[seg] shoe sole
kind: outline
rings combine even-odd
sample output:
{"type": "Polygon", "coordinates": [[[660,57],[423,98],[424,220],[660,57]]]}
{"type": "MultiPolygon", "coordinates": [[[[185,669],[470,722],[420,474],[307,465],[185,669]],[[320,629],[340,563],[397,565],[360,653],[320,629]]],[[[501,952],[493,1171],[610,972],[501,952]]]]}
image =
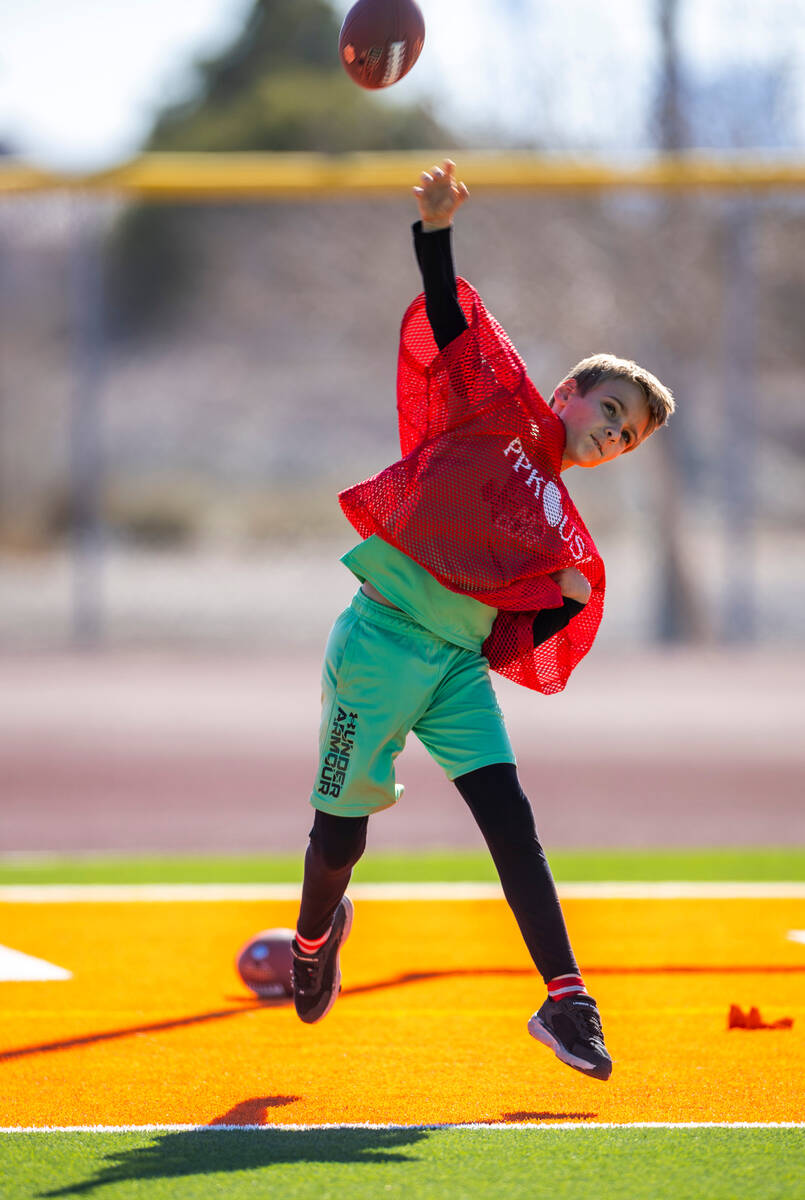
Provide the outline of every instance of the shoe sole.
{"type": "Polygon", "coordinates": [[[536,1014],[528,1020],[528,1030],[531,1036],[554,1052],[557,1058],[566,1065],[588,1076],[603,1081],[609,1080],[612,1070],[611,1062],[592,1065],[588,1062],[569,1053],[536,1014]]]}
{"type": "Polygon", "coordinates": [[[342,901],[345,911],[344,926],[339,941],[336,957],[335,985],[327,1005],[321,1013],[311,1020],[305,1017],[300,1018],[306,1023],[311,1024],[316,1023],[324,1018],[332,1008],[341,990],[340,954],[340,950],[350,933],[353,921],[354,907],[348,897],[344,896],[342,901]]]}

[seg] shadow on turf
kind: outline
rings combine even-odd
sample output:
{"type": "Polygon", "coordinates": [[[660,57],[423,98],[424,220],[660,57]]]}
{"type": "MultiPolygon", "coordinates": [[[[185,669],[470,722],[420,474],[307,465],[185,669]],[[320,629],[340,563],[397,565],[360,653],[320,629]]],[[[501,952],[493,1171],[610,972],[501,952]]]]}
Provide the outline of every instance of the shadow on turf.
{"type": "Polygon", "coordinates": [[[276,1095],[278,1096],[258,1097],[240,1102],[224,1114],[210,1122],[210,1126],[253,1125],[263,1124],[269,1108],[282,1107],[296,1102],[302,1098],[296,1096],[276,1095]]]}
{"type": "MultiPolygon", "coordinates": [[[[244,1008],[235,1008],[200,1013],[185,1017],[117,1029],[34,1045],[15,1048],[10,1050],[0,1052],[0,1062],[6,1061],[42,1053],[64,1050],[111,1041],[139,1034],[165,1031],[242,1015],[244,1008]]],[[[251,1003],[250,1009],[263,1006],[258,1003],[251,1003]]]]}
{"type": "MultiPolygon", "coordinates": [[[[780,965],[712,966],[692,964],[687,965],[653,966],[589,966],[584,969],[584,977],[605,976],[647,976],[667,974],[716,974],[805,974],[805,965],[789,964],[780,965]]],[[[392,978],[343,988],[342,996],[352,996],[430,980],[464,977],[470,978],[491,977],[535,977],[534,968],[485,967],[471,967],[403,973],[392,978]]]]}
{"type": "Polygon", "coordinates": [[[91,1178],[50,1191],[38,1193],[41,1199],[86,1194],[104,1186],[134,1181],[141,1185],[156,1180],[239,1172],[293,1163],[364,1163],[368,1164],[413,1162],[415,1157],[402,1151],[428,1136],[424,1129],[332,1129],[286,1130],[279,1128],[256,1130],[226,1130],[209,1127],[203,1130],[159,1134],[147,1145],[117,1151],[109,1155],[104,1166],[91,1178]]]}
{"type": "Polygon", "coordinates": [[[576,1120],[580,1121],[596,1119],[598,1112],[566,1112],[544,1111],[515,1111],[503,1113],[499,1120],[486,1122],[490,1124],[504,1124],[537,1121],[567,1121],[576,1120]]]}
{"type": "MultiPolygon", "coordinates": [[[[0,1052],[0,1063],[34,1055],[65,1050],[112,1041],[139,1034],[161,1032],[226,1019],[259,1009],[270,1009],[290,1005],[290,998],[279,1001],[261,1001],[252,997],[233,996],[225,998],[239,1007],[210,1011],[177,1018],[10,1049],[0,1052]]],[[[694,965],[615,967],[592,966],[585,969],[585,976],[591,979],[598,975],[619,976],[646,976],[668,974],[722,975],[763,974],[804,974],[804,965],[754,965],[741,966],[724,965],[720,966],[694,965]]],[[[391,978],[344,988],[342,995],[348,997],[430,980],[449,978],[512,977],[535,977],[533,968],[473,967],[403,973],[391,978]]]]}

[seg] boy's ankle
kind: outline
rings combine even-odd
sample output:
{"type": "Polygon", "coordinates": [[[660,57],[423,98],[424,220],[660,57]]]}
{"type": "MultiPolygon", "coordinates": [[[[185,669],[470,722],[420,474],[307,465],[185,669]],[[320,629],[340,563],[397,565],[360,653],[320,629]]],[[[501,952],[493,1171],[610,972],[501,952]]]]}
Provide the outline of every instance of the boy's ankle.
{"type": "Polygon", "coordinates": [[[587,989],[581,976],[576,973],[569,973],[552,978],[547,984],[548,996],[551,1001],[556,1002],[577,995],[587,994],[587,989]]]}
{"type": "Polygon", "coordinates": [[[330,926],[324,934],[317,938],[306,938],[297,930],[295,934],[295,942],[300,952],[305,955],[315,955],[328,940],[332,927],[330,926]]]}

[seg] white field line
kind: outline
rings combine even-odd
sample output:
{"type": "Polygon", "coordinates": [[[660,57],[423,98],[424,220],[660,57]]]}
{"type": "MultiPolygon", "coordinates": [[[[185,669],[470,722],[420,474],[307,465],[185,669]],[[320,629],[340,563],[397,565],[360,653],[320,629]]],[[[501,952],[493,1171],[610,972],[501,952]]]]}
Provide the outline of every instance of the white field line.
{"type": "Polygon", "coordinates": [[[301,1132],[327,1130],[375,1130],[379,1131],[436,1130],[450,1129],[463,1130],[528,1130],[540,1132],[550,1130],[684,1129],[805,1129],[805,1122],[625,1122],[621,1123],[589,1122],[557,1122],[539,1123],[520,1122],[404,1124],[346,1123],[251,1125],[206,1125],[178,1124],[51,1126],[20,1126],[0,1127],[0,1134],[69,1132],[74,1133],[112,1133],[125,1132],[148,1133],[175,1132],[227,1132],[258,1131],[266,1133],[277,1132],[301,1132]]]}
{"type": "Polygon", "coordinates": [[[0,945],[0,982],[35,981],[60,981],[72,979],[71,972],[48,961],[24,953],[4,945],[0,945]]]}
{"type": "MultiPolygon", "coordinates": [[[[48,903],[213,902],[234,901],[298,901],[301,884],[53,884],[0,886],[0,903],[48,903]]],[[[558,888],[561,899],[623,899],[646,900],[711,899],[805,899],[805,882],[601,882],[560,884],[558,888]]],[[[498,883],[456,883],[368,883],[351,885],[349,895],[358,900],[398,900],[411,901],[500,899],[504,896],[498,883]]]]}

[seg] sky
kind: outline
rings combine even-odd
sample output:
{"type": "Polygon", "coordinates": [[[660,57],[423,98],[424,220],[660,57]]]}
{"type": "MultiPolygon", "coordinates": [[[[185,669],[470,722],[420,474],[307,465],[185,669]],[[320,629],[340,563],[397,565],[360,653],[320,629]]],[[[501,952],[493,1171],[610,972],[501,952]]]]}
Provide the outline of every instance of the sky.
{"type": "MultiPolygon", "coordinates": [[[[658,53],[653,18],[655,0],[525,0],[419,0],[426,19],[426,43],[421,58],[408,77],[395,86],[389,102],[426,96],[452,125],[471,135],[495,128],[505,136],[527,141],[537,129],[544,145],[598,147],[603,153],[640,148],[658,53]]],[[[235,37],[253,0],[0,0],[0,137],[26,160],[64,170],[97,170],[135,155],[159,107],[192,94],[195,59],[212,56],[235,37]]],[[[805,0],[681,0],[681,39],[687,60],[703,72],[777,62],[784,55],[796,79],[805,78],[805,0]]],[[[802,86],[791,94],[796,134],[805,138],[805,97],[802,86]]],[[[351,0],[332,0],[339,17],[346,13],[351,0]]]]}

